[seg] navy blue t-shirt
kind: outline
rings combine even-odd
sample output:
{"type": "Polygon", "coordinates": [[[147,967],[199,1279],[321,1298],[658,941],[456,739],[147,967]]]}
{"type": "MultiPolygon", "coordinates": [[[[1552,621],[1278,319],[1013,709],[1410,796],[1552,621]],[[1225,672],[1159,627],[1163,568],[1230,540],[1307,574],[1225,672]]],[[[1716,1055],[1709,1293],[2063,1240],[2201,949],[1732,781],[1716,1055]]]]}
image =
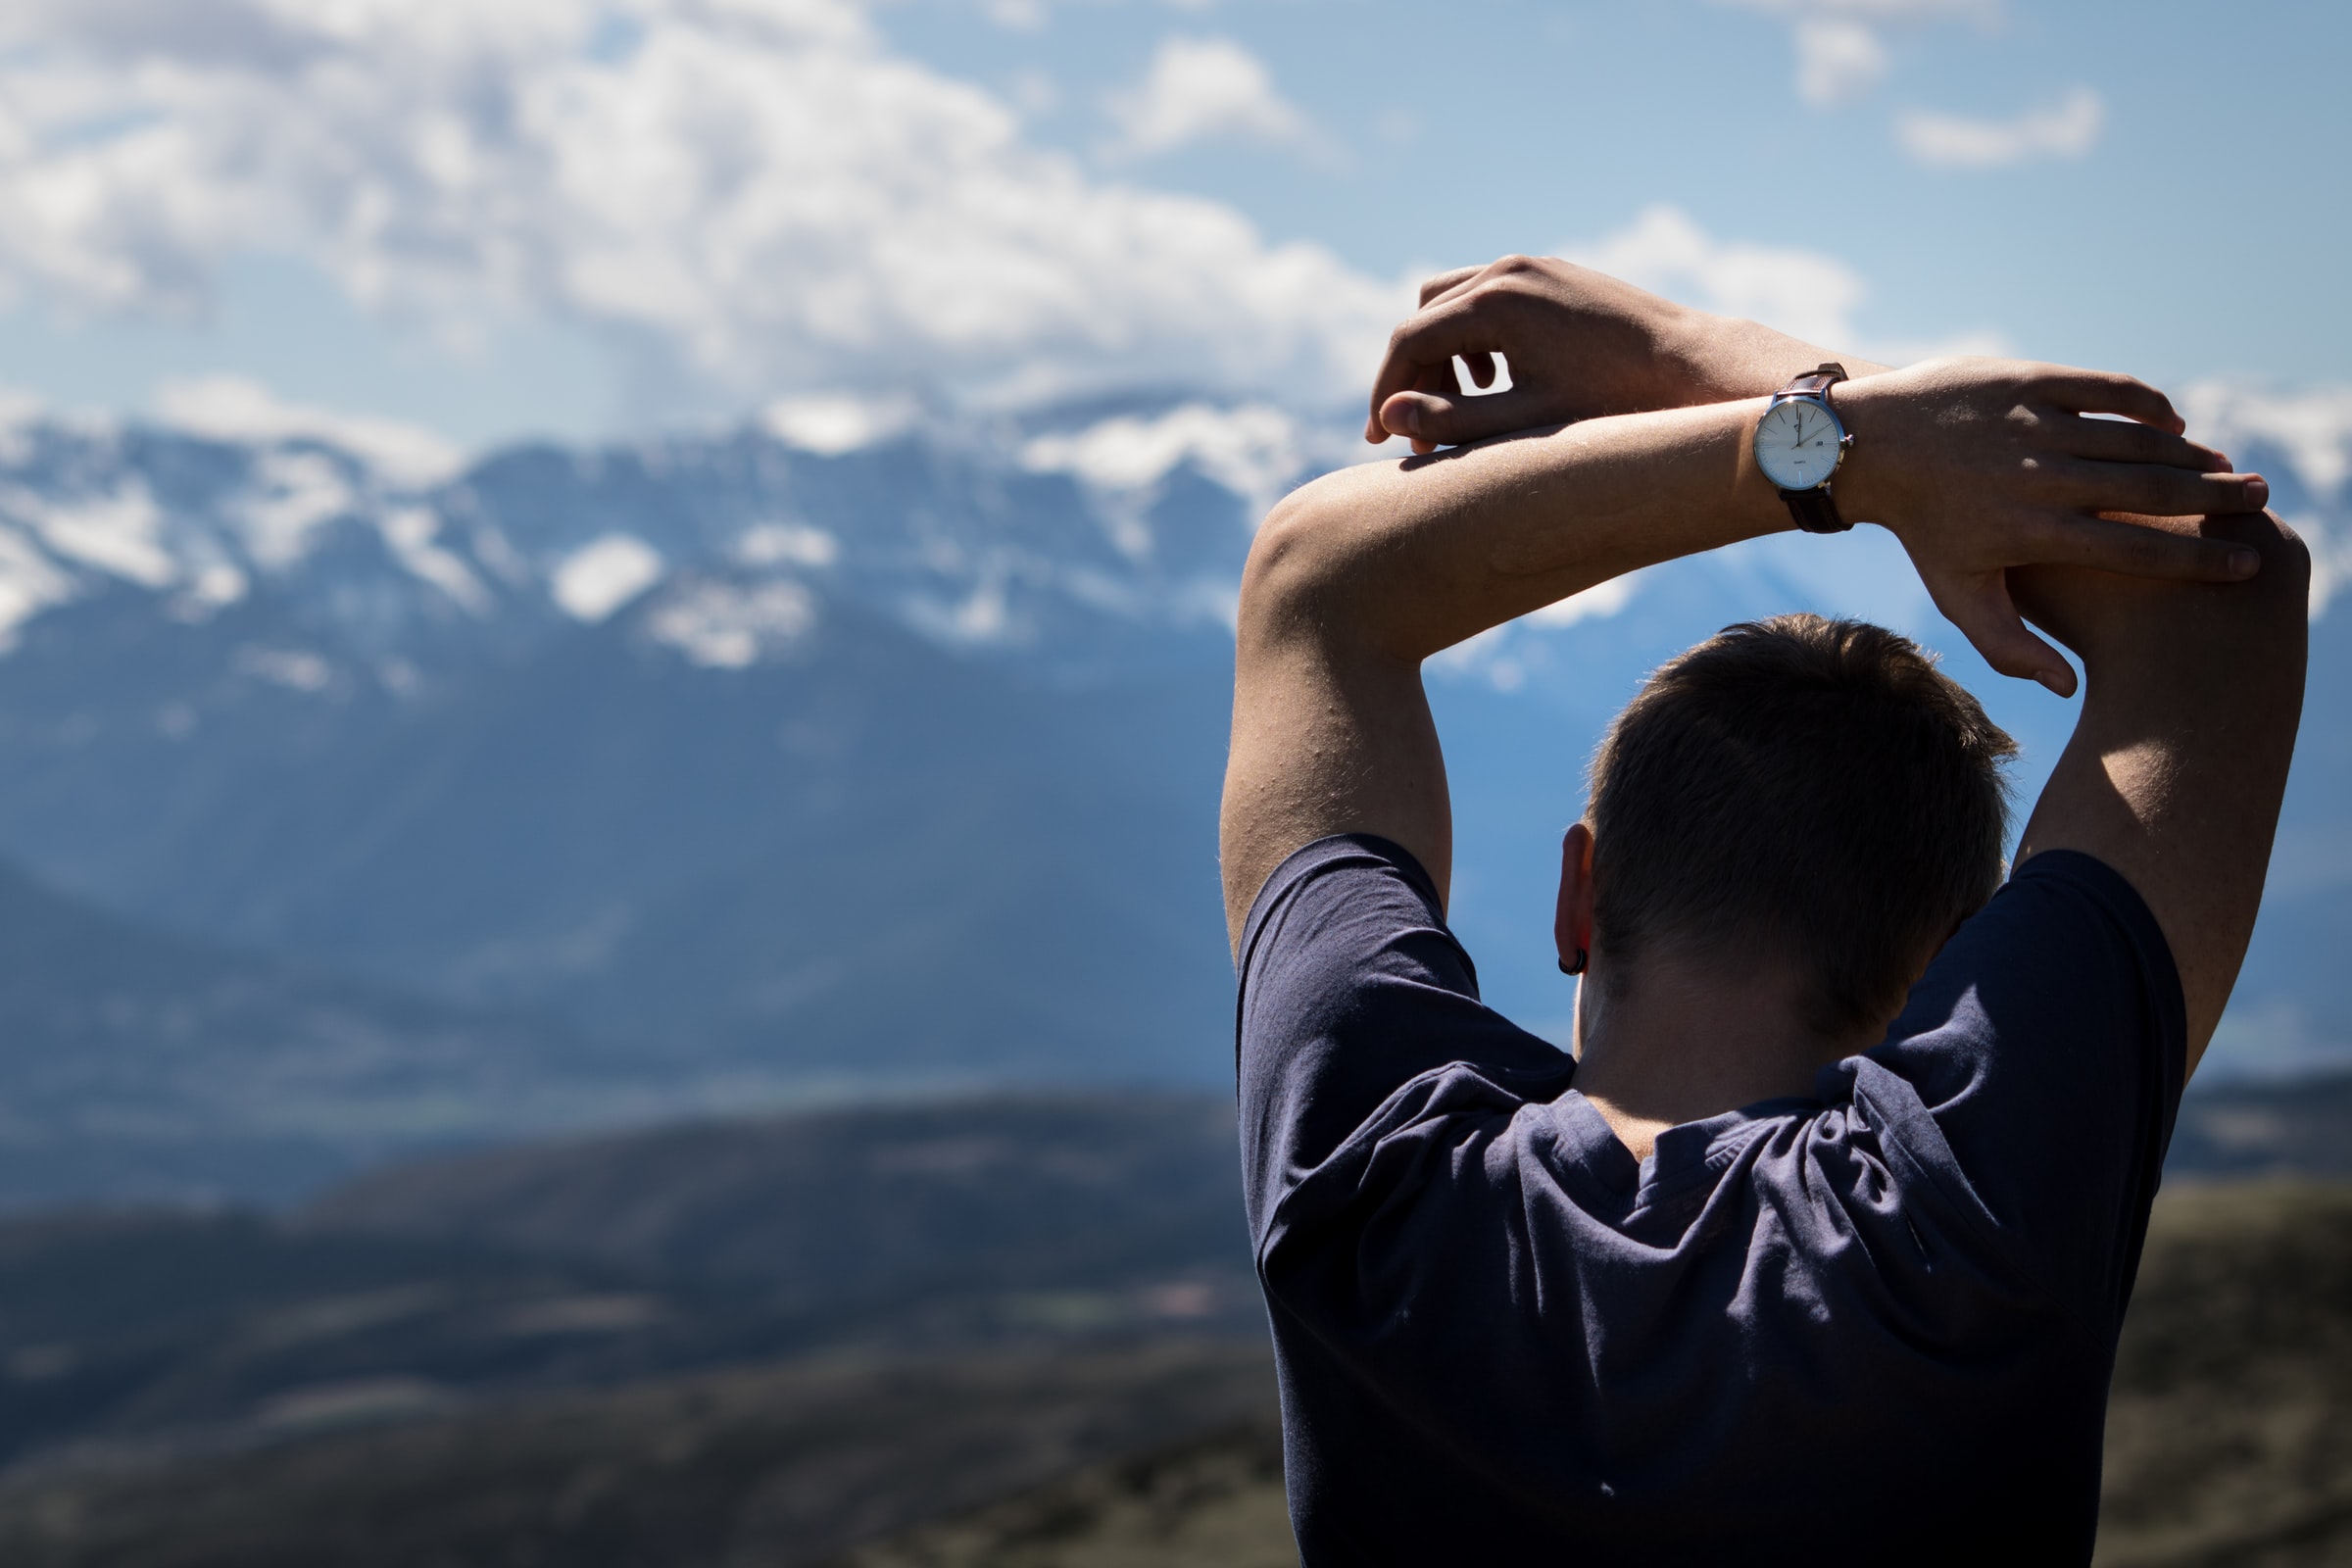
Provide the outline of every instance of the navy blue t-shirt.
{"type": "Polygon", "coordinates": [[[1248,1211],[1278,1355],[1292,1514],[1306,1564],[1931,1560],[2087,1561],[2095,1528],[2104,1408],[2115,1348],[2185,1069],[2182,993],[2162,932],[2128,882],[2090,856],[2037,855],[1940,952],[1883,1045],[1822,1070],[1812,1099],[1773,1101],[1668,1130],[1639,1164],[1573,1085],[1574,1059],[1486,1007],[1424,870],[1390,841],[1349,835],[1308,845],[1268,879],[1244,929],[1239,1025],[1241,1121],[1248,1211]]]}

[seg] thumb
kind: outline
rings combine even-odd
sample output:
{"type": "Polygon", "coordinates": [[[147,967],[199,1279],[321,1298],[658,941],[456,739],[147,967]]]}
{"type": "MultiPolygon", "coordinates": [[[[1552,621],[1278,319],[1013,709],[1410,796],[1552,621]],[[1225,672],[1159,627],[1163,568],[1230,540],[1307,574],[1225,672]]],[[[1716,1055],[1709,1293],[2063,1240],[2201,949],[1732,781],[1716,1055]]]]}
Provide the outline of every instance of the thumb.
{"type": "Polygon", "coordinates": [[[2035,680],[2063,699],[2074,695],[2078,683],[2073,667],[2055,648],[2028,628],[2010,597],[2004,571],[1996,569],[1954,577],[1922,573],[1923,580],[1938,609],[1965,636],[1995,671],[2012,677],[2035,680]]]}
{"type": "Polygon", "coordinates": [[[1516,386],[1499,394],[1465,396],[1411,390],[1394,393],[1381,404],[1378,420],[1389,433],[1431,445],[1458,445],[1497,435],[1562,421],[1564,416],[1552,395],[1532,387],[1516,386]]]}

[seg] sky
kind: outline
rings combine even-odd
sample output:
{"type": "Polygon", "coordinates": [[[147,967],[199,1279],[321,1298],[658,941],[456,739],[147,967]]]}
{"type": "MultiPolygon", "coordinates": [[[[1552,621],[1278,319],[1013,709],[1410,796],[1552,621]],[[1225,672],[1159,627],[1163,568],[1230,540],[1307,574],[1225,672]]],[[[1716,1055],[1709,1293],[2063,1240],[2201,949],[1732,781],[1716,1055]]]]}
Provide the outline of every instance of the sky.
{"type": "Polygon", "coordinates": [[[1353,0],[16,0],[0,14],[0,387],[41,406],[235,425],[321,410],[466,451],[534,435],[585,440],[737,419],[779,399],[830,391],[1003,407],[1137,385],[1199,388],[1334,409],[1353,400],[1418,275],[1514,250],[1572,254],[1687,299],[1888,358],[1985,348],[2134,371],[2167,386],[2229,381],[2334,411],[2321,446],[2352,437],[2352,315],[2343,298],[2352,9],[2291,2],[2229,8],[2155,0],[1657,0],[1616,5],[1463,0],[1443,8],[1353,0]]]}

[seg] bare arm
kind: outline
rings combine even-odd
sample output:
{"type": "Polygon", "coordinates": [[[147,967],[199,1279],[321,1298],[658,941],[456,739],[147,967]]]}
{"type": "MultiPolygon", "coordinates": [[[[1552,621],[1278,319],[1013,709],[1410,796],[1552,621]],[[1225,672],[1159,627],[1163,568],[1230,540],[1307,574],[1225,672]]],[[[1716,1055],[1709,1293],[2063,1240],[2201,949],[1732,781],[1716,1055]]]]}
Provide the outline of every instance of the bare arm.
{"type": "Polygon", "coordinates": [[[2308,553],[2292,532],[2267,514],[2242,514],[2206,519],[2199,531],[2260,550],[2265,565],[2255,581],[2230,585],[2162,583],[2076,569],[2038,567],[2010,574],[2017,600],[2030,617],[2080,654],[2088,685],[2081,720],[2026,828],[2018,858],[2061,847],[2092,854],[2124,875],[2148,903],[2173,952],[2185,995],[2190,1071],[2202,1056],[2228,1001],[2255,922],[2301,710],[2307,636],[2308,553]]]}
{"type": "MultiPolygon", "coordinates": [[[[1759,401],[1611,416],[1397,464],[1374,464],[1329,475],[1292,495],[1267,518],[1245,574],[1238,632],[1235,726],[1224,800],[1221,844],[1230,929],[1235,939],[1260,884],[1287,854],[1316,838],[1348,830],[1384,834],[1412,851],[1444,891],[1449,882],[1450,825],[1443,761],[1418,674],[1423,659],[1475,633],[1628,570],[1788,526],[1787,511],[1746,451],[1759,401]]],[[[2004,567],[2044,560],[2208,580],[2244,575],[2230,546],[2091,516],[2103,509],[2170,514],[2243,506],[2257,480],[2214,472],[2219,457],[2180,440],[2163,398],[2127,378],[1996,362],[1965,362],[1875,375],[1843,405],[1858,441],[1852,476],[1840,485],[1855,514],[1882,518],[1900,536],[1939,600],[1987,583],[2005,611],[2004,567]],[[2080,417],[2087,410],[2128,413],[2149,422],[2133,425],[2080,417]]]]}
{"type": "Polygon", "coordinates": [[[1788,526],[1774,490],[1742,460],[1754,406],[1731,405],[1593,421],[1410,461],[1340,470],[1293,494],[1265,521],[1245,572],[1238,628],[1235,717],[1221,821],[1221,854],[1231,938],[1235,941],[1259,885],[1288,853],[1321,836],[1351,831],[1384,835],[1411,851],[1445,893],[1450,878],[1450,814],[1442,757],[1419,671],[1429,654],[1628,569],[1788,526]]]}

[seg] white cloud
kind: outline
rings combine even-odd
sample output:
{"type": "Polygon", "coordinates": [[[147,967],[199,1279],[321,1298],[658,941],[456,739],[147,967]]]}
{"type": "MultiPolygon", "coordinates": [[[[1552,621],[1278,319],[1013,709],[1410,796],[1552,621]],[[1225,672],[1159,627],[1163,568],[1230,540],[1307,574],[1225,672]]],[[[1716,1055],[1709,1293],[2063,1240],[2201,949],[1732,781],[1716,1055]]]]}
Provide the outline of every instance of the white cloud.
{"type": "Polygon", "coordinates": [[[1925,111],[1908,111],[1896,119],[1896,138],[1908,154],[1921,163],[1942,168],[1992,169],[2044,158],[2080,158],[2095,145],[2105,124],[2105,106],[2099,94],[2087,87],[2076,87],[2054,104],[2033,109],[2006,121],[1987,121],[1925,111]]]}
{"type": "Polygon", "coordinates": [[[2352,479],[2352,385],[2327,385],[2284,390],[2216,379],[2189,385],[2177,402],[2193,437],[2218,447],[2241,465],[2254,466],[2249,444],[2262,443],[2281,451],[2312,506],[2286,517],[2305,541],[2312,555],[2310,613],[2317,621],[2352,587],[2352,515],[2346,514],[2347,481],[2352,479]]]}
{"type": "Polygon", "coordinates": [[[2223,380],[2210,380],[2189,385],[2181,394],[2179,405],[2193,436],[2243,460],[2242,445],[2250,440],[2265,441],[2285,451],[2302,484],[2323,502],[2340,501],[2347,476],[2352,478],[2352,385],[2318,386],[2286,391],[2223,380]]]}
{"type": "Polygon", "coordinates": [[[661,555],[638,537],[623,533],[608,533],[573,552],[559,564],[551,580],[551,594],[560,608],[578,620],[591,623],[601,621],[659,582],[666,567],[661,555]]]}
{"type": "Polygon", "coordinates": [[[1561,247],[1560,256],[1711,312],[1755,319],[1814,343],[1841,347],[1857,342],[1851,313],[1866,292],[1861,277],[1845,263],[1817,251],[1716,240],[1680,209],[1659,205],[1642,212],[1632,224],[1596,241],[1561,247]]]}
{"type": "Polygon", "coordinates": [[[1800,20],[1794,30],[1798,61],[1797,86],[1800,97],[1816,107],[1830,107],[1856,99],[1877,85],[1886,73],[1888,63],[1885,47],[1873,29],[1853,21],[1824,18],[1800,20]]]}
{"type": "Polygon", "coordinates": [[[1805,102],[1816,107],[1832,107],[1862,97],[1885,77],[1889,64],[1883,34],[1891,27],[1913,27],[1943,21],[1973,21],[1989,26],[2001,14],[2000,0],[1717,0],[1722,4],[1778,17],[1789,25],[1796,54],[1796,89],[1805,102]]]}
{"type": "Polygon", "coordinates": [[[1605,619],[1618,613],[1630,605],[1638,590],[1638,574],[1629,574],[1601,582],[1530,613],[1526,618],[1532,624],[1553,628],[1571,626],[1587,619],[1605,619]]]}
{"type": "Polygon", "coordinates": [[[1973,329],[1928,337],[1879,338],[1858,330],[1852,316],[1868,291],[1862,277],[1842,260],[1819,251],[1716,239],[1677,207],[1657,206],[1643,211],[1631,224],[1597,240],[1573,242],[1559,248],[1558,255],[1713,313],[1754,319],[1836,352],[1850,352],[1895,366],[1943,355],[2007,353],[2010,346],[1996,330],[1973,329]]]}
{"type": "MultiPolygon", "coordinates": [[[[682,384],[712,405],[739,407],[812,388],[935,387],[960,399],[1014,400],[1140,381],[1328,397],[1353,393],[1411,291],[1362,275],[1317,245],[1269,243],[1231,206],[1093,177],[1073,159],[1023,140],[1016,110],[981,88],[894,55],[848,0],[20,0],[0,10],[0,292],[30,289],[89,312],[199,311],[215,269],[227,256],[260,251],[308,257],[361,303],[460,340],[516,313],[588,323],[648,358],[648,402],[682,384]]],[[[1138,110],[1133,131],[1153,145],[1210,130],[1289,131],[1279,96],[1235,90],[1231,56],[1192,49],[1165,91],[1138,110]]]]}
{"type": "Polygon", "coordinates": [[[163,382],[154,396],[154,410],[163,423],[217,440],[264,442],[311,439],[332,444],[363,459],[393,482],[423,487],[453,476],[464,464],[461,451],[428,430],[392,419],[345,414],[285,401],[261,383],[230,374],[163,382]]]}
{"type": "Polygon", "coordinates": [[[1306,116],[1280,94],[1266,66],[1238,43],[1226,38],[1170,36],[1162,41],[1142,83],[1110,100],[1108,107],[1121,135],[1113,151],[1131,157],[1166,152],[1199,141],[1224,137],[1311,147],[1316,139],[1306,116]]]}

